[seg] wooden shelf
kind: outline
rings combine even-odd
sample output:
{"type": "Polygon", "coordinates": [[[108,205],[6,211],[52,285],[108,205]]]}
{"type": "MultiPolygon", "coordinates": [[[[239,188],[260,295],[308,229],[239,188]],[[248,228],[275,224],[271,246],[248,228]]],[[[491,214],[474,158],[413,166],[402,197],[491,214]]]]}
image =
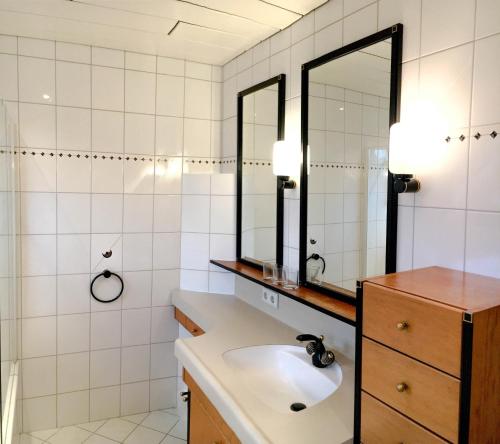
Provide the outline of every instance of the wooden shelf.
{"type": "Polygon", "coordinates": [[[269,281],[263,279],[261,270],[245,264],[235,261],[228,261],[210,260],[211,263],[222,268],[279,293],[292,299],[340,320],[351,325],[356,325],[356,310],[355,306],[309,288],[301,287],[295,290],[286,289],[269,281]]]}

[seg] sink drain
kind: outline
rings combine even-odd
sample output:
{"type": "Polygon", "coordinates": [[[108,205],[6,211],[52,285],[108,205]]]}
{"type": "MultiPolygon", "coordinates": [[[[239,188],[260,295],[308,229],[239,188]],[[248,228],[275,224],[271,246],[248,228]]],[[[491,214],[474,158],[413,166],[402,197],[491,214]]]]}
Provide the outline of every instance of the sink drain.
{"type": "Polygon", "coordinates": [[[297,412],[305,409],[308,407],[304,404],[299,402],[297,402],[290,405],[290,409],[295,412],[297,412]]]}

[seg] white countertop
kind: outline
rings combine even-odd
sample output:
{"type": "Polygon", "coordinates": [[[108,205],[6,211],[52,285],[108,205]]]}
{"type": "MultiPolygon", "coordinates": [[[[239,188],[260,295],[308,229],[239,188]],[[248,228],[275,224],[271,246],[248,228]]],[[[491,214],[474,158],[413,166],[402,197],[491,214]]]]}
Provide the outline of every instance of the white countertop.
{"type": "Polygon", "coordinates": [[[223,353],[229,350],[246,346],[270,344],[284,344],[297,345],[295,338],[299,332],[254,308],[232,295],[227,295],[176,290],[173,294],[173,304],[201,327],[206,333],[198,337],[177,339],[175,343],[175,355],[198,384],[243,443],[304,444],[341,444],[351,439],[353,432],[354,390],[354,362],[339,353],[335,350],[337,361],[342,368],[343,380],[337,391],[323,401],[300,412],[281,413],[272,409],[255,398],[242,383],[241,376],[226,364],[222,357],[223,353]]]}

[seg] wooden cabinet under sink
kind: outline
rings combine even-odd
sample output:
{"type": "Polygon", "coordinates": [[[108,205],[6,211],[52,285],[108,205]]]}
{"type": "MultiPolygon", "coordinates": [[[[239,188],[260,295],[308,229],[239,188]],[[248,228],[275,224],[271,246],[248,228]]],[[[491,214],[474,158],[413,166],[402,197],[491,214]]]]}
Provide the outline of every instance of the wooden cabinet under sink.
{"type": "Polygon", "coordinates": [[[364,280],[358,290],[356,419],[355,442],[366,444],[404,443],[409,444],[448,443],[495,444],[500,442],[500,307],[500,280],[438,267],[431,267],[364,280]]]}
{"type": "Polygon", "coordinates": [[[183,371],[183,379],[189,388],[189,444],[239,444],[240,442],[236,435],[227,424],[220,414],[187,371],[183,371]]]}

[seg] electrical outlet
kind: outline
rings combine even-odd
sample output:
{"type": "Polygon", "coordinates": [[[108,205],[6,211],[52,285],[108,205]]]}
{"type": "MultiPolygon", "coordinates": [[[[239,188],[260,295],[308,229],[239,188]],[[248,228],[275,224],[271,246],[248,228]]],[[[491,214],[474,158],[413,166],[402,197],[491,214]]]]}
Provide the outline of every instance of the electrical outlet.
{"type": "Polygon", "coordinates": [[[278,309],[279,298],[279,294],[268,289],[264,288],[262,294],[262,300],[267,304],[275,309],[278,309]]]}

